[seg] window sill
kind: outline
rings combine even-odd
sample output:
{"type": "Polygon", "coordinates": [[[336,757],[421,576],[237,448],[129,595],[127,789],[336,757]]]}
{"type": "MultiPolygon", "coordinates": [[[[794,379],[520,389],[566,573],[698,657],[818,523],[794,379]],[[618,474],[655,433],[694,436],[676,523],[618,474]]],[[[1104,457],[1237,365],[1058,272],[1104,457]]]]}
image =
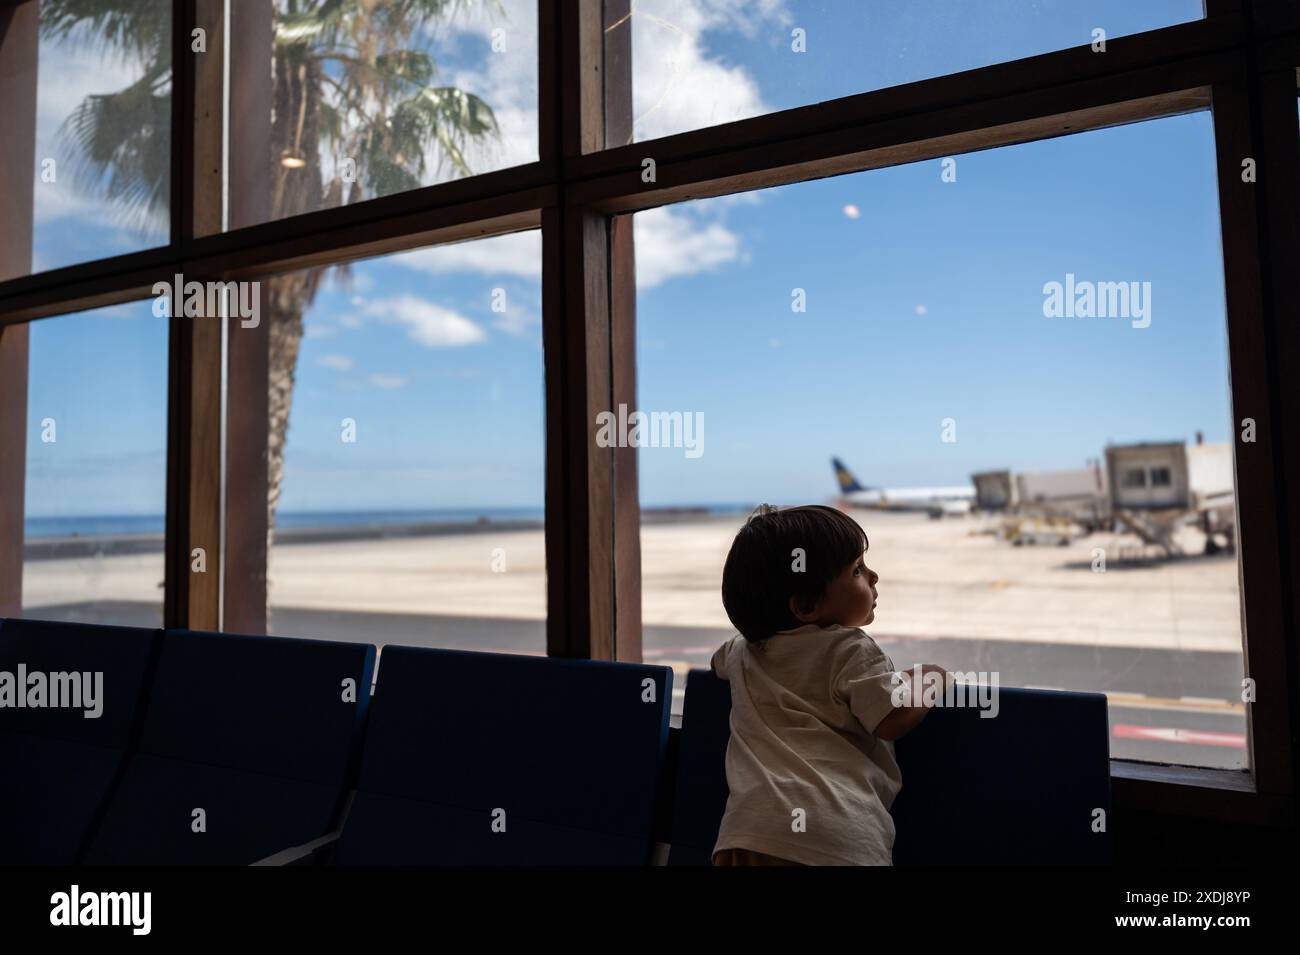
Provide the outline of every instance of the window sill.
{"type": "Polygon", "coordinates": [[[1257,792],[1253,776],[1247,771],[1222,770],[1111,759],[1113,804],[1119,809],[1211,819],[1222,822],[1288,828],[1295,827],[1294,799],[1288,794],[1257,792]]]}

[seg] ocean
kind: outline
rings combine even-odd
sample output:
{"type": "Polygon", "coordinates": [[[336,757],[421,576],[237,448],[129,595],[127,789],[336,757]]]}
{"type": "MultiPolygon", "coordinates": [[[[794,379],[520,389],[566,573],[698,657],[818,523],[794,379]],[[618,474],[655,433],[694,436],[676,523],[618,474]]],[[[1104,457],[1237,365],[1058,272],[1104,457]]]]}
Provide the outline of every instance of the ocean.
{"type": "MultiPolygon", "coordinates": [[[[284,530],[377,529],[429,524],[458,524],[486,522],[543,521],[544,508],[479,507],[414,510],[283,512],[276,515],[276,527],[284,530]]],[[[28,517],[25,521],[25,540],[30,541],[75,538],[94,538],[163,535],[165,527],[163,514],[151,515],[100,515],[45,517],[28,517]]],[[[646,516],[686,511],[710,515],[736,513],[747,510],[751,505],[729,504],[688,505],[643,509],[646,516]]]]}

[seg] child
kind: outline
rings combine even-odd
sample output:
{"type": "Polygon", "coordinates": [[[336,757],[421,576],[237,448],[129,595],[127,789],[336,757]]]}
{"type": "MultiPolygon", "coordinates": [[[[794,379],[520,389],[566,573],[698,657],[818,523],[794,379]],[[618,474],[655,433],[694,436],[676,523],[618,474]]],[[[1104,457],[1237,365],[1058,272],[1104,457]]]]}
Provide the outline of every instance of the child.
{"type": "MultiPolygon", "coordinates": [[[[902,783],[891,743],[919,724],[927,709],[896,704],[895,692],[904,678],[870,637],[859,628],[873,622],[879,576],[865,565],[866,535],[854,520],[834,508],[814,505],[779,510],[763,504],[736,536],[723,569],[722,597],[725,609],[739,633],[713,655],[712,670],[731,685],[732,707],[725,769],[730,792],[713,857],[714,865],[891,865],[894,825],[888,810],[902,783]]],[[[922,671],[944,675],[942,668],[926,665],[922,671]]]]}

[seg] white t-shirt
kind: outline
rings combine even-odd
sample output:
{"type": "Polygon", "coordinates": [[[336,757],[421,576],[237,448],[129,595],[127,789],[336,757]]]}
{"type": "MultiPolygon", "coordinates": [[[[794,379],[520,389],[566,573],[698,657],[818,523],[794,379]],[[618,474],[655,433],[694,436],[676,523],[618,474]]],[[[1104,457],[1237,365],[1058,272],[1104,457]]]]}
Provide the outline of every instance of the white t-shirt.
{"type": "Polygon", "coordinates": [[[888,810],[902,785],[892,743],[872,735],[881,720],[895,709],[891,694],[901,678],[888,657],[862,629],[809,625],[777,634],[757,645],[738,635],[718,649],[711,660],[714,673],[731,684],[730,736],[725,765],[730,793],[714,851],[731,848],[747,849],[810,865],[891,865],[895,829],[888,810]]]}

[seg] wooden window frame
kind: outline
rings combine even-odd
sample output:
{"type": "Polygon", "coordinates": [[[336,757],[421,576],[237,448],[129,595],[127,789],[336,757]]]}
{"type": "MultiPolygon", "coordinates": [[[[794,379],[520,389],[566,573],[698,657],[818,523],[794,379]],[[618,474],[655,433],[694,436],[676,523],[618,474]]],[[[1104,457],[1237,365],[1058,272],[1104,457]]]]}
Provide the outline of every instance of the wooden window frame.
{"type": "MultiPolygon", "coordinates": [[[[32,238],[10,224],[32,220],[28,189],[0,191],[0,441],[9,451],[0,462],[0,614],[16,612],[21,594],[27,321],[144,298],[160,274],[231,281],[442,243],[541,229],[546,409],[547,650],[552,656],[640,659],[640,543],[635,450],[596,447],[593,414],[635,398],[635,286],[630,213],[680,201],[753,190],[1212,108],[1218,165],[1234,418],[1255,417],[1258,442],[1235,442],[1243,592],[1243,653],[1259,695],[1248,711],[1252,770],[1237,772],[1111,760],[1116,806],[1230,822],[1294,827],[1300,687],[1295,630],[1300,613],[1300,440],[1277,440],[1274,435],[1300,435],[1300,394],[1282,383],[1300,380],[1300,253],[1300,185],[1297,181],[1296,79],[1300,65],[1300,11],[1288,0],[1206,0],[1206,19],[1110,40],[1103,56],[1082,46],[638,143],[631,141],[629,0],[539,0],[539,160],[531,164],[268,223],[253,149],[229,156],[229,222],[222,222],[211,198],[226,182],[210,158],[220,133],[220,111],[211,109],[221,78],[188,53],[189,28],[206,24],[211,42],[222,33],[222,0],[175,0],[172,232],[169,245],[28,276],[32,238]],[[1259,182],[1240,183],[1240,161],[1258,160],[1259,182]],[[656,159],[657,182],[641,182],[641,162],[656,159]]],[[[165,619],[166,625],[250,631],[265,625],[265,509],[249,506],[266,482],[265,456],[250,450],[266,432],[264,339],[230,335],[231,369],[226,391],[227,445],[220,444],[222,404],[215,356],[221,329],[171,321],[165,619]],[[225,593],[187,573],[190,546],[211,539],[225,565],[225,593]],[[227,507],[224,554],[219,546],[221,507],[227,507]]],[[[32,0],[0,0],[0,129],[34,130],[34,92],[8,81],[30,55],[32,0]]],[[[233,79],[234,124],[269,115],[266,89],[233,79]]],[[[0,140],[0,157],[10,181],[25,182],[33,158],[11,134],[0,140]]],[[[271,0],[240,0],[231,37],[264,29],[271,0]]],[[[266,130],[243,125],[239,141],[256,143],[266,130]]],[[[250,56],[251,44],[232,42],[231,56],[250,56]]]]}

